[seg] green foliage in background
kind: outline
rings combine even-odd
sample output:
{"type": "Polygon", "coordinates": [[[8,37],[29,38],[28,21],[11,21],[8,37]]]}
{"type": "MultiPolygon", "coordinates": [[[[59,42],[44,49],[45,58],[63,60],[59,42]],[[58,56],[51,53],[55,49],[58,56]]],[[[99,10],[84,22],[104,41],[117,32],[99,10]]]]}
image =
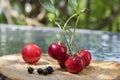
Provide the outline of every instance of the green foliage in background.
{"type": "MultiPolygon", "coordinates": [[[[77,28],[83,29],[100,30],[106,31],[119,32],[120,30],[120,0],[19,0],[21,1],[15,0],[9,0],[9,1],[11,5],[12,9],[16,10],[18,13],[23,15],[28,18],[34,19],[34,21],[36,21],[42,24],[49,26],[55,26],[54,21],[60,21],[62,19],[61,23],[62,25],[64,21],[73,14],[76,13],[80,13],[81,10],[88,7],[89,11],[87,14],[84,14],[80,15],[80,19],[77,28]],[[38,15],[44,11],[46,9],[45,15],[42,18],[38,19],[38,15]],[[26,4],[29,3],[27,6],[31,5],[32,10],[28,12],[26,11],[26,4]]],[[[12,16],[13,23],[19,25],[29,25],[27,24],[26,24],[25,20],[24,20],[20,18],[13,18],[12,16]]],[[[0,23],[8,23],[8,22],[4,13],[5,12],[0,12],[0,23]]],[[[73,18],[69,24],[69,26],[73,26],[77,17],[73,18]]],[[[38,26],[36,25],[38,24],[34,25],[32,26],[38,26]]],[[[4,11],[2,10],[0,10],[0,11],[4,11]]]]}

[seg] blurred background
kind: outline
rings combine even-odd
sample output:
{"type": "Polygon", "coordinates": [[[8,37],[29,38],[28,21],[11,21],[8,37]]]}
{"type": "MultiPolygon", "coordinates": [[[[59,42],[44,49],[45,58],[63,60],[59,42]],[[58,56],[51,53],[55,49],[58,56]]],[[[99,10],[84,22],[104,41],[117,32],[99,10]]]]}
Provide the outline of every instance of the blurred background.
{"type": "MultiPolygon", "coordinates": [[[[48,18],[49,17],[54,17],[53,15],[49,14],[49,12],[41,6],[40,1],[38,0],[0,0],[0,24],[11,24],[18,25],[35,26],[33,27],[37,26],[42,27],[46,26],[51,27],[55,27],[54,23],[50,22],[48,18]]],[[[120,0],[80,0],[80,5],[78,9],[81,10],[84,8],[88,8],[89,10],[90,11],[86,14],[84,14],[80,15],[80,17],[79,24],[77,28],[82,29],[99,30],[105,31],[118,32],[120,31],[120,0]]],[[[59,17],[64,20],[65,20],[73,14],[74,12],[70,7],[67,0],[55,0],[55,6],[59,11],[59,17]]],[[[73,22],[74,24],[76,18],[74,18],[70,23],[71,26],[73,26],[73,22]]]]}

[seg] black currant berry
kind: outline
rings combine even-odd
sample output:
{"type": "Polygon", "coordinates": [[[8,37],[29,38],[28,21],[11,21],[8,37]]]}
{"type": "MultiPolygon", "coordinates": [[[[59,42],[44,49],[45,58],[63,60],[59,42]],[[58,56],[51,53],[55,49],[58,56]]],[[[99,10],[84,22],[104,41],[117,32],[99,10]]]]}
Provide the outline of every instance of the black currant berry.
{"type": "Polygon", "coordinates": [[[32,74],[34,70],[32,67],[28,67],[28,73],[32,74]]]}
{"type": "Polygon", "coordinates": [[[45,68],[43,71],[43,75],[47,75],[48,73],[45,68]]]}
{"type": "Polygon", "coordinates": [[[53,68],[50,66],[49,65],[46,69],[47,73],[50,74],[53,72],[54,72],[53,68]]]}
{"type": "Polygon", "coordinates": [[[43,72],[42,68],[38,68],[37,71],[38,74],[42,74],[43,72]]]}

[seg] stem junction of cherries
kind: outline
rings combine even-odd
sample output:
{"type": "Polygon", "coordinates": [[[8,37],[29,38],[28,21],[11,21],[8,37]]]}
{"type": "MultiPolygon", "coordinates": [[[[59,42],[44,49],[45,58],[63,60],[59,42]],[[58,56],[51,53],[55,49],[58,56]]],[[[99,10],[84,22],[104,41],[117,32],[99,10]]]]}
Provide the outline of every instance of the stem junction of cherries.
{"type": "Polygon", "coordinates": [[[86,8],[82,10],[81,11],[80,13],[76,13],[69,17],[64,24],[63,27],[58,23],[60,22],[55,21],[55,23],[59,28],[61,31],[60,38],[58,42],[58,43],[62,43],[62,36],[64,38],[68,48],[68,54],[71,55],[72,55],[71,45],[72,46],[73,45],[77,53],[78,52],[79,52],[77,47],[75,43],[74,42],[75,34],[76,28],[77,28],[80,17],[81,12],[82,13],[84,13],[88,12],[88,9],[86,8]],[[75,18],[73,17],[77,17],[75,24],[73,28],[73,31],[70,30],[72,29],[68,28],[66,29],[67,26],[71,19],[75,18]],[[69,37],[69,42],[68,39],[65,34],[66,33],[67,33],[69,37]],[[72,36],[71,34],[72,33],[72,36]]]}

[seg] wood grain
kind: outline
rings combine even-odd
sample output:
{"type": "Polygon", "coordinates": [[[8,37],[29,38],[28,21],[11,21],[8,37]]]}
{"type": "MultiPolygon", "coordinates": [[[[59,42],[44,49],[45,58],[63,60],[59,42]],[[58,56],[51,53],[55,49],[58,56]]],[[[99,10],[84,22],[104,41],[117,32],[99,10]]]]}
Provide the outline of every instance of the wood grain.
{"type": "Polygon", "coordinates": [[[83,70],[83,71],[78,74],[73,74],[69,73],[66,69],[60,69],[60,68],[56,61],[51,58],[47,55],[42,55],[42,57],[38,63],[34,65],[30,65],[25,63],[22,58],[20,54],[16,54],[14,55],[9,55],[1,56],[0,59],[0,73],[4,74],[4,75],[13,80],[114,80],[112,79],[117,80],[119,80],[120,74],[120,64],[119,64],[115,62],[106,62],[96,61],[92,61],[90,65],[83,70]],[[36,69],[40,67],[43,68],[50,65],[53,66],[54,70],[56,71],[52,72],[54,73],[46,76],[37,74],[36,69]],[[35,68],[35,70],[33,74],[29,74],[27,71],[27,67],[30,66],[31,66],[35,68]]]}

